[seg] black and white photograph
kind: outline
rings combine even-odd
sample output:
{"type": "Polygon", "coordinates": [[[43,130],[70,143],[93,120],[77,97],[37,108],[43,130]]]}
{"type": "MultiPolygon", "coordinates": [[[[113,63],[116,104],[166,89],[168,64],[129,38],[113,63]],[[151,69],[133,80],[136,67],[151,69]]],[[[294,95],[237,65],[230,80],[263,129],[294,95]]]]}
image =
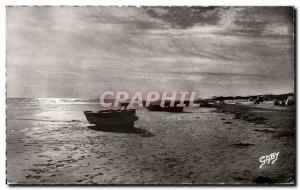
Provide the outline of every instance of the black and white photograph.
{"type": "Polygon", "coordinates": [[[217,185],[275,185],[296,186],[296,59],[295,52],[296,8],[292,6],[100,6],[13,6],[6,6],[6,47],[5,51],[6,89],[6,184],[11,185],[217,185]]]}

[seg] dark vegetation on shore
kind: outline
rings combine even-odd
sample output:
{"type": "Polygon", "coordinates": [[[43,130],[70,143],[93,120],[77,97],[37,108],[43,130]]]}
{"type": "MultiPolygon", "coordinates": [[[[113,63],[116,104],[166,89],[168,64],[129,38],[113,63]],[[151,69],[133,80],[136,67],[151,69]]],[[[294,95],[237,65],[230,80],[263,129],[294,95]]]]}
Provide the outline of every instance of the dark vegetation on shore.
{"type": "Polygon", "coordinates": [[[294,93],[287,93],[283,94],[279,94],[277,95],[269,94],[261,95],[245,96],[215,96],[211,98],[207,99],[202,99],[205,100],[243,100],[254,99],[258,97],[263,97],[268,100],[281,100],[281,101],[285,100],[290,96],[294,96],[294,93]]]}
{"type": "MultiPolygon", "coordinates": [[[[236,120],[243,120],[253,125],[252,131],[255,132],[267,135],[270,135],[271,138],[283,143],[287,146],[293,149],[295,142],[295,106],[287,106],[283,109],[275,109],[263,107],[251,106],[239,104],[211,104],[211,106],[215,108],[215,112],[220,113],[231,114],[232,116],[231,120],[223,118],[219,119],[226,125],[231,125],[236,120]]],[[[271,184],[294,183],[295,177],[293,173],[288,175],[280,174],[273,176],[266,175],[262,174],[252,179],[252,182],[256,184],[271,184]]],[[[241,149],[257,146],[255,144],[243,142],[239,142],[231,145],[233,147],[241,149]]],[[[282,96],[276,96],[276,98],[285,98],[282,96]]]]}
{"type": "Polygon", "coordinates": [[[295,107],[287,107],[287,110],[276,110],[268,108],[256,107],[247,106],[238,104],[217,104],[213,106],[216,108],[216,112],[224,113],[233,114],[233,119],[240,119],[246,121],[255,125],[261,125],[268,126],[268,128],[260,129],[255,129],[253,130],[268,133],[273,133],[276,137],[281,138],[289,138],[294,137],[295,126],[294,111],[295,107]],[[290,128],[282,126],[293,126],[290,128]],[[278,120],[275,123],[274,120],[278,120]]]}

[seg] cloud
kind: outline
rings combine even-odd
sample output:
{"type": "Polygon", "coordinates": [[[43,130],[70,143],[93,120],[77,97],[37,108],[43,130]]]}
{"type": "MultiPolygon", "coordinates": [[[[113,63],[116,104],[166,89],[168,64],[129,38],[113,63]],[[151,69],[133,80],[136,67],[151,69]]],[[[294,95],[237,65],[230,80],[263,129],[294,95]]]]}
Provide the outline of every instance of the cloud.
{"type": "Polygon", "coordinates": [[[49,97],[98,97],[99,92],[110,88],[127,90],[142,89],[179,89],[199,90],[203,96],[216,95],[224,93],[245,94],[293,90],[294,59],[293,52],[293,9],[285,7],[8,7],[7,12],[7,70],[8,96],[49,97]],[[263,76],[258,78],[253,76],[263,76]]]}

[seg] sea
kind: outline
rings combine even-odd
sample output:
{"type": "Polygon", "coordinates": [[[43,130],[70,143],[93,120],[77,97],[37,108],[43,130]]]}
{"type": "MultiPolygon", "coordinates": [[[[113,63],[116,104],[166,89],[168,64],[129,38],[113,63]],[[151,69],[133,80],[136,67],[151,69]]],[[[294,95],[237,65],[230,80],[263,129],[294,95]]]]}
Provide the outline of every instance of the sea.
{"type": "Polygon", "coordinates": [[[82,122],[86,122],[85,115],[84,117],[83,111],[88,110],[95,111],[101,109],[101,107],[98,100],[94,99],[87,99],[53,98],[7,98],[7,120],[36,120],[40,121],[63,122],[78,121],[82,122]]]}

